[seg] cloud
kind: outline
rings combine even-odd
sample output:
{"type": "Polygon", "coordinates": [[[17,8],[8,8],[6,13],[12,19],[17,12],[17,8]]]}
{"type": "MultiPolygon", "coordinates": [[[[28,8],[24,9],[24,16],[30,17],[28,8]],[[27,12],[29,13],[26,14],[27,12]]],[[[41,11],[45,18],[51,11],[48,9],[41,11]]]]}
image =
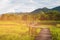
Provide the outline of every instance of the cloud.
{"type": "Polygon", "coordinates": [[[34,4],[37,3],[33,0],[29,0],[29,2],[34,4]]]}
{"type": "Polygon", "coordinates": [[[38,8],[49,7],[47,8],[52,8],[58,6],[60,6],[60,0],[55,1],[57,0],[1,0],[0,3],[0,13],[13,12],[30,12],[38,8]]]}

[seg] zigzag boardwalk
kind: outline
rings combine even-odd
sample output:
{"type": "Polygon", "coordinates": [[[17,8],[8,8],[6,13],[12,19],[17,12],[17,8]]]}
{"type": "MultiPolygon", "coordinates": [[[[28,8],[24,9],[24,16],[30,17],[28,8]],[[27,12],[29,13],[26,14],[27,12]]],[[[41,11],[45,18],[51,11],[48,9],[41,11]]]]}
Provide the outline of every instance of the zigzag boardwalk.
{"type": "Polygon", "coordinates": [[[47,28],[43,28],[39,34],[35,37],[35,40],[52,40],[52,37],[49,29],[47,28]]]}

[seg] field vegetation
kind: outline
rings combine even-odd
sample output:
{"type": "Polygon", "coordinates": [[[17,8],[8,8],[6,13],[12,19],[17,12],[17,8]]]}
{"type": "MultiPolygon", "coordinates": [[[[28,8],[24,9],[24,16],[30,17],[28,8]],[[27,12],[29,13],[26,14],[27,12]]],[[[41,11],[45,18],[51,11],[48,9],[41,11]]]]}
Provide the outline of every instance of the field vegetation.
{"type": "Polygon", "coordinates": [[[34,40],[35,36],[37,36],[42,28],[46,28],[46,27],[50,28],[52,35],[52,40],[60,40],[60,27],[59,29],[60,25],[59,27],[60,23],[60,12],[56,11],[53,11],[45,12],[42,11],[38,13],[7,13],[0,15],[0,40],[34,40]]]}

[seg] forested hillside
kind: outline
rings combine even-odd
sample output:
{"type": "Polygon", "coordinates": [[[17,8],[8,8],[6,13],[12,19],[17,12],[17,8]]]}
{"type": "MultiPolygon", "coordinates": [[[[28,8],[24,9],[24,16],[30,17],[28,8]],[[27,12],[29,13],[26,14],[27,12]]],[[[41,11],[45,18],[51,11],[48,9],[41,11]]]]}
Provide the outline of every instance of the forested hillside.
{"type": "Polygon", "coordinates": [[[41,20],[39,21],[44,20],[52,20],[56,21],[60,20],[60,12],[58,11],[51,11],[45,12],[41,11],[38,13],[8,13],[0,15],[0,20],[6,20],[4,21],[8,20],[13,21],[19,21],[21,20],[26,21],[30,21],[28,20],[32,21],[41,20]]]}

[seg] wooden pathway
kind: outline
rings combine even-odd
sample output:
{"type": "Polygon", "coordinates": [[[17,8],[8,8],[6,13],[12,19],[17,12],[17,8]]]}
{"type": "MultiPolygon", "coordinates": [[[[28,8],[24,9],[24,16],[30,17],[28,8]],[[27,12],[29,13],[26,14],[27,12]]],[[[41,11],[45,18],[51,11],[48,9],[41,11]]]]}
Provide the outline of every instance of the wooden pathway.
{"type": "Polygon", "coordinates": [[[36,36],[34,40],[52,40],[52,36],[49,29],[47,28],[42,28],[41,32],[36,36]]]}

